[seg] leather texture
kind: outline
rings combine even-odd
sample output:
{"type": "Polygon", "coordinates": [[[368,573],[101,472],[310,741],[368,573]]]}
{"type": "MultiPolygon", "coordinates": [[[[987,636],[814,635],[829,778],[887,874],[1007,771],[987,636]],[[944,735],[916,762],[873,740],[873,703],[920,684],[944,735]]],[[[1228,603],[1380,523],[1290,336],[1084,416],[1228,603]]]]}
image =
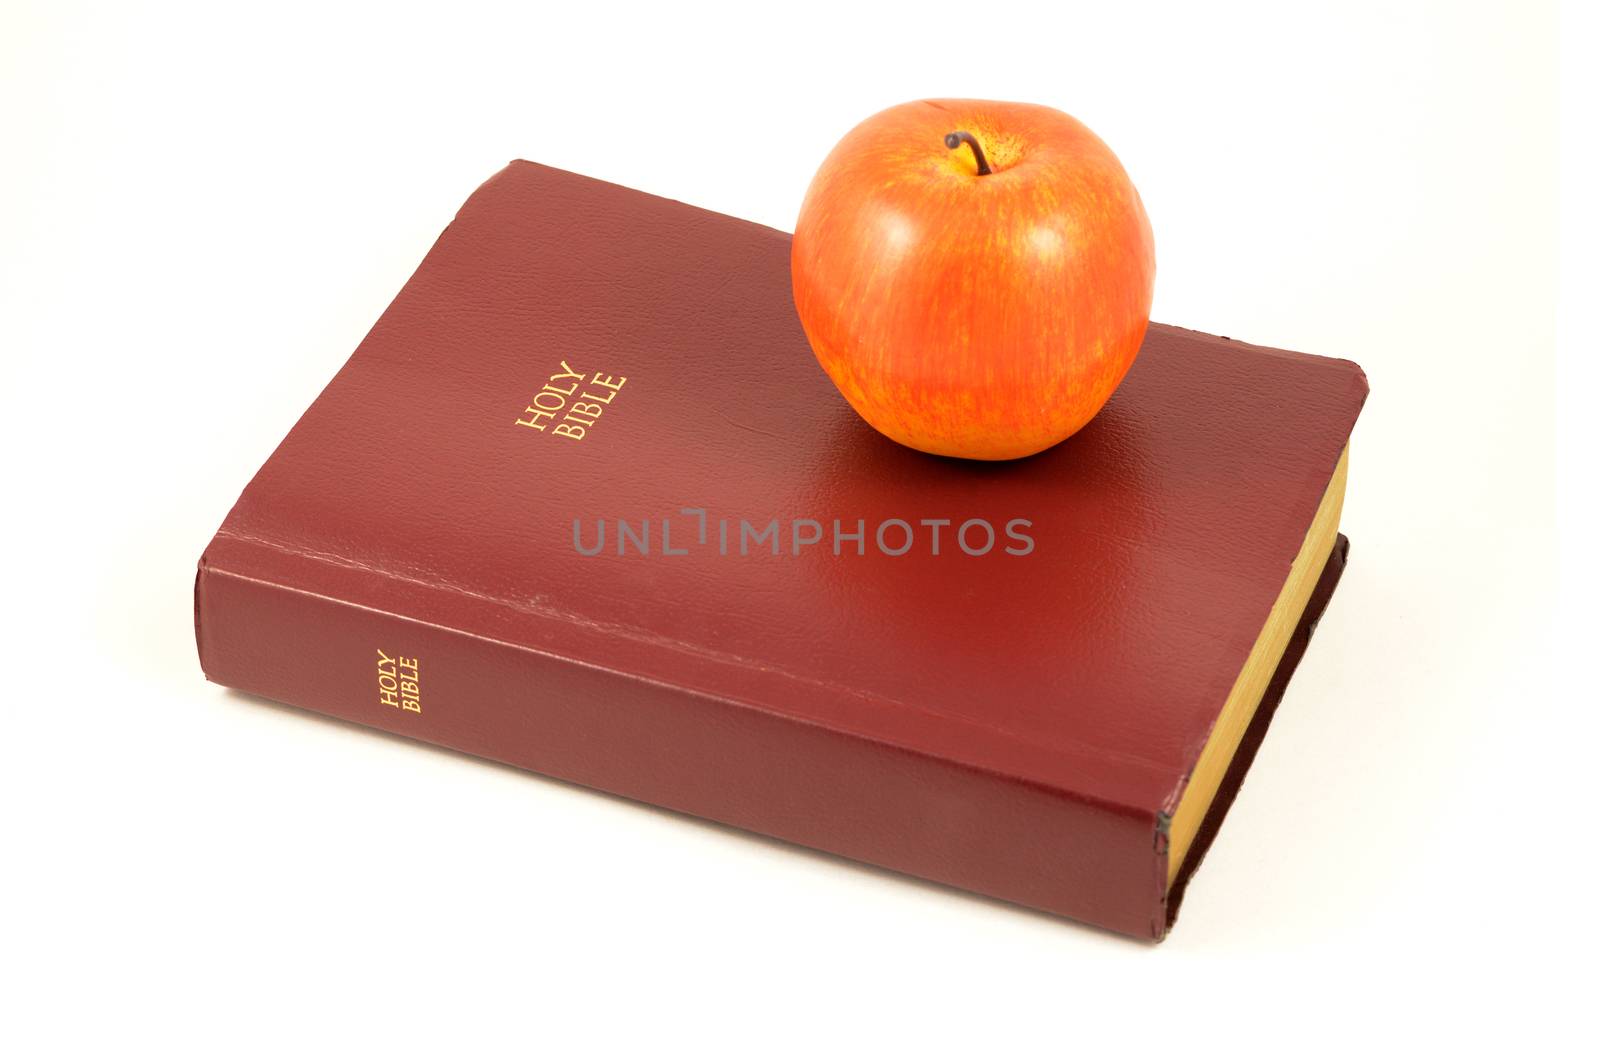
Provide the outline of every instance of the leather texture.
{"type": "Polygon", "coordinates": [[[1368,391],[1358,366],[1152,324],[1134,367],[1100,415],[1078,434],[1036,457],[998,465],[937,458],[896,445],[859,421],[816,364],[794,313],[786,233],[535,164],[516,161],[475,192],[362,344],[246,488],[199,563],[195,612],[201,663],[211,680],[314,710],[1150,939],[1164,935],[1170,908],[1157,824],[1170,812],[1286,576],[1368,391]],[[626,377],[578,440],[526,412],[564,361],[588,389],[626,377]],[[420,662],[420,714],[381,702],[374,671],[379,650],[420,662]],[[917,537],[901,557],[878,550],[873,531],[889,518],[907,522],[917,537]],[[758,529],[777,520],[784,550],[739,552],[739,521],[758,529]],[[617,552],[617,520],[652,525],[651,553],[617,552]],[[997,544],[977,557],[959,549],[957,526],[987,520],[997,544]],[[1031,553],[1007,554],[1006,524],[1026,520],[1031,553]],[[822,526],[821,543],[790,549],[797,518],[822,526]],[[574,546],[574,520],[587,547],[604,519],[611,537],[593,557],[574,546]],[[832,551],[833,521],[867,540],[832,551]],[[734,529],[728,555],[717,549],[719,519],[734,529]],[[926,521],[941,521],[941,551],[932,553],[926,521]],[[672,553],[662,553],[661,519],[670,521],[672,553]]]}

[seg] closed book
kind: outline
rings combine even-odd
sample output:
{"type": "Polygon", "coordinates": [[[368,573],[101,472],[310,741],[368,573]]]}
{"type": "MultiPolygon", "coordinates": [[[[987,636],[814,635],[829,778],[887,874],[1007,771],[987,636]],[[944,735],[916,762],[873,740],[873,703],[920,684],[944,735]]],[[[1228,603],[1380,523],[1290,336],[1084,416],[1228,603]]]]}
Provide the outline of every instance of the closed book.
{"type": "Polygon", "coordinates": [[[199,561],[196,635],[204,673],[219,684],[1144,938],[1159,939],[1228,806],[1343,565],[1348,545],[1337,530],[1350,435],[1368,387],[1356,365],[1152,324],[1135,364],[1103,412],[1071,439],[1031,459],[987,464],[926,456],[876,435],[837,394],[809,350],[791,299],[787,234],[534,163],[514,162],[474,192],[360,346],[250,482],[199,561]]]}

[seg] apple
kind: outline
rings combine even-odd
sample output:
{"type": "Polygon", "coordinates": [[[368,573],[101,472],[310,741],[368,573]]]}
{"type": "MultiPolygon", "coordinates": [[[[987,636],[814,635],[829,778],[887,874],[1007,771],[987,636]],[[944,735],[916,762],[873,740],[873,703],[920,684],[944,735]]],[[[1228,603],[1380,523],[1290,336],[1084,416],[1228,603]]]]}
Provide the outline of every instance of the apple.
{"type": "Polygon", "coordinates": [[[818,361],[853,408],[872,426],[903,445],[941,455],[996,461],[1027,456],[1051,447],[1080,429],[1101,409],[1133,363],[1147,328],[1155,269],[1152,231],[1139,195],[1116,156],[1092,131],[1066,113],[1032,104],[946,99],[906,103],[876,114],[851,130],[826,158],[805,195],[791,248],[795,308],[818,361]]]}

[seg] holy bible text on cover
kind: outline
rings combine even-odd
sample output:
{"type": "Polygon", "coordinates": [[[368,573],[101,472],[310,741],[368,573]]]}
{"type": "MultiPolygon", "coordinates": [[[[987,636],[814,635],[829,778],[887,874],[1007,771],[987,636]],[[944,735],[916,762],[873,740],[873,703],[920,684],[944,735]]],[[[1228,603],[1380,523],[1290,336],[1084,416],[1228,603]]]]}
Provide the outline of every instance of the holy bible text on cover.
{"type": "Polygon", "coordinates": [[[530,163],[515,162],[475,192],[358,349],[246,488],[198,564],[195,630],[209,679],[288,703],[1135,935],[1160,939],[1236,788],[1346,558],[1337,527],[1347,441],[1367,390],[1354,363],[1270,350],[1156,324],[1110,405],[1082,432],[1035,458],[1000,464],[938,459],[894,444],[859,421],[817,366],[793,312],[786,233],[530,163]]]}

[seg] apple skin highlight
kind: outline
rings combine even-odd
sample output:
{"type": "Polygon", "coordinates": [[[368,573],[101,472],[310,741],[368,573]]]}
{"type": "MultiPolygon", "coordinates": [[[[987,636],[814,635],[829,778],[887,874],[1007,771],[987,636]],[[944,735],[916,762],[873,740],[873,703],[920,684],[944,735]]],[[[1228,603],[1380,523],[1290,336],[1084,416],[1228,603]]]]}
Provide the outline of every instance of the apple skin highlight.
{"type": "Polygon", "coordinates": [[[823,162],[804,197],[793,241],[791,267],[796,308],[814,353],[847,402],[874,428],[906,446],[938,455],[988,460],[1014,459],[1045,450],[1078,431],[1102,408],[1133,363],[1148,324],[1155,270],[1153,234],[1138,193],[1114,153],[1086,127],[1063,112],[1037,105],[971,100],[927,100],[891,107],[853,128],[823,162]]]}

